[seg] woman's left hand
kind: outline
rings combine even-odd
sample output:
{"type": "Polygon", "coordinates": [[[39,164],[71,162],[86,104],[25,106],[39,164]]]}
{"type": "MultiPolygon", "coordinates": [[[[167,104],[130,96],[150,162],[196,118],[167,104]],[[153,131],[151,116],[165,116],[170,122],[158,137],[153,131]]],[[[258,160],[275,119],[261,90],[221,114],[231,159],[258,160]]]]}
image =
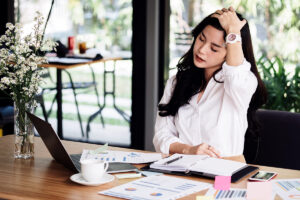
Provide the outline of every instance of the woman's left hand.
{"type": "Polygon", "coordinates": [[[211,16],[218,19],[222,27],[226,32],[227,34],[232,33],[240,33],[241,28],[248,22],[244,19],[241,21],[238,17],[235,11],[232,7],[229,7],[229,9],[223,8],[222,10],[218,10],[211,16]]]}

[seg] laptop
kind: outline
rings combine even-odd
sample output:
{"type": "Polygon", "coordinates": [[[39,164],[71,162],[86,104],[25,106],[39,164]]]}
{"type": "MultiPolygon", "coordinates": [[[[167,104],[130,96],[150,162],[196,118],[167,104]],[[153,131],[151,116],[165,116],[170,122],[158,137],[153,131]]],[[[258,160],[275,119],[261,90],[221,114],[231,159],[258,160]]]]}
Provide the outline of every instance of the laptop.
{"type": "MultiPolygon", "coordinates": [[[[59,163],[60,163],[70,170],[78,173],[81,171],[80,166],[80,162],[81,154],[75,154],[69,155],[55,132],[50,124],[36,116],[28,112],[26,112],[40,136],[45,145],[53,158],[59,163]]],[[[115,173],[133,171],[138,171],[138,169],[134,166],[128,163],[109,163],[109,167],[108,168],[107,173],[115,173]]]]}

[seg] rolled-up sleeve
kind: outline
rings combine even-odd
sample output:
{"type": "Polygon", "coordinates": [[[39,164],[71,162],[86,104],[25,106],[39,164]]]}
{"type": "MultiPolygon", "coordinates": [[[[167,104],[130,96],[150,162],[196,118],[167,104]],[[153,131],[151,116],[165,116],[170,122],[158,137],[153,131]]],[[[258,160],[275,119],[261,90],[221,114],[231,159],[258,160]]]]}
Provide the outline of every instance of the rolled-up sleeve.
{"type": "Polygon", "coordinates": [[[236,109],[240,111],[247,112],[252,96],[256,90],[258,83],[256,76],[253,73],[250,69],[251,69],[251,65],[245,58],[243,62],[241,65],[237,66],[231,66],[224,62],[223,67],[222,65],[224,76],[224,85],[225,95],[227,95],[232,102],[232,103],[236,108],[236,109]]]}
{"type": "MultiPolygon", "coordinates": [[[[174,124],[174,116],[170,116],[162,117],[157,113],[156,121],[155,126],[155,134],[153,139],[153,143],[156,151],[159,152],[166,154],[169,154],[169,148],[172,143],[177,142],[181,142],[179,138],[178,137],[178,133],[176,128],[174,124]]],[[[166,85],[165,88],[163,96],[160,102],[162,104],[167,104],[170,100],[172,94],[174,83],[175,75],[168,80],[166,85]]]]}

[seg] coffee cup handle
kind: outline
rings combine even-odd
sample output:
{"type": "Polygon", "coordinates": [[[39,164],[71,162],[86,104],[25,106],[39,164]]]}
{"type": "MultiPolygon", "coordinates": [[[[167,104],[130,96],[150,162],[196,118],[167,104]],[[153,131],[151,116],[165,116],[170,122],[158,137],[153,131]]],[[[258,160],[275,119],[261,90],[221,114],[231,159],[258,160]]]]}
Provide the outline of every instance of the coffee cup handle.
{"type": "Polygon", "coordinates": [[[108,168],[109,164],[108,162],[103,163],[105,164],[104,172],[106,172],[108,168]]]}

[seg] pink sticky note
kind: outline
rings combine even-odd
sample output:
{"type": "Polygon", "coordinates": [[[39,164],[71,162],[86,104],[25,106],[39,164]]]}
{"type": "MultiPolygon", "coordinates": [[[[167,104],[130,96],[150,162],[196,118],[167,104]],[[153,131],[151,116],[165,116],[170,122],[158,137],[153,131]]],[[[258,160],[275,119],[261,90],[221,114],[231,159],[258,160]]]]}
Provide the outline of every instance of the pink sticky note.
{"type": "Polygon", "coordinates": [[[272,187],[271,182],[248,182],[247,185],[247,200],[271,200],[272,198],[272,187]]]}
{"type": "Polygon", "coordinates": [[[216,176],[215,178],[214,189],[219,190],[228,190],[230,189],[231,181],[231,176],[216,176]]]}

